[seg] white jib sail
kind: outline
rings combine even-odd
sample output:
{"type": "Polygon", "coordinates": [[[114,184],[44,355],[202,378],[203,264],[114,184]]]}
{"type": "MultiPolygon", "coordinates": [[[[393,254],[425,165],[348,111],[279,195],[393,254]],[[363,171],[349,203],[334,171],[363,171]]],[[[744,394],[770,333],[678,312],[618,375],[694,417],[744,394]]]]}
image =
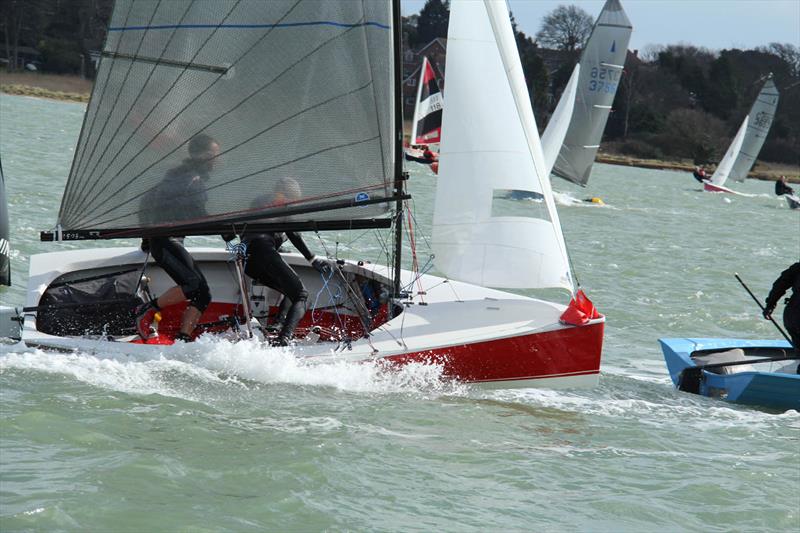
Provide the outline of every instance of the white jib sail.
{"type": "Polygon", "coordinates": [[[445,85],[448,91],[448,104],[444,110],[439,174],[435,204],[432,243],[438,269],[453,279],[499,288],[533,288],[556,287],[574,291],[566,249],[550,186],[549,178],[505,2],[494,0],[475,1],[459,0],[451,3],[445,85]],[[517,191],[541,200],[521,202],[508,200],[517,191]]]}
{"type": "Polygon", "coordinates": [[[745,117],[737,133],[728,149],[711,178],[711,184],[722,187],[728,178],[741,149],[748,126],[749,121],[749,117],[745,117]]]}
{"type": "Polygon", "coordinates": [[[770,75],[755,101],[748,116],[749,124],[742,145],[741,150],[733,166],[730,176],[734,181],[744,181],[752,167],[762,147],[769,132],[779,100],[779,93],[770,75]]]}
{"type": "Polygon", "coordinates": [[[580,72],[580,64],[576,64],[568,83],[564,90],[541,138],[541,140],[548,176],[552,170],[561,148],[572,118],[580,72]]]}

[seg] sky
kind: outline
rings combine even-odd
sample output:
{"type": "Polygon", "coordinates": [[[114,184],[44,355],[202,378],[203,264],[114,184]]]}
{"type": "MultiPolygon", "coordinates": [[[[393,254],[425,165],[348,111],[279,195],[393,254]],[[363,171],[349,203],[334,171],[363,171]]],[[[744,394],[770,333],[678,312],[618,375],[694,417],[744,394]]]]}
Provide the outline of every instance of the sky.
{"type": "MultiPolygon", "coordinates": [[[[634,28],[629,48],[644,51],[649,44],[660,45],[686,43],[715,50],[734,48],[746,49],[767,45],[772,42],[790,43],[800,47],[800,0],[620,0],[634,28]]],[[[533,37],[539,29],[544,16],[560,5],[575,5],[583,9],[595,19],[604,5],[604,0],[507,0],[520,30],[533,37]]],[[[403,16],[417,13],[425,5],[425,0],[401,0],[401,9],[403,16]]]]}

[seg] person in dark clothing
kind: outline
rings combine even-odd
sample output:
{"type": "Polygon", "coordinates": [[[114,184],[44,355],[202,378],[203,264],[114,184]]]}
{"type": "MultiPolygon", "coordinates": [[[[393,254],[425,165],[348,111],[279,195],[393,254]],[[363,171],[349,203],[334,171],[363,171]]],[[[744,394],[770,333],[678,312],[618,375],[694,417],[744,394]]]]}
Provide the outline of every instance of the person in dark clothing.
{"type": "Polygon", "coordinates": [[[794,194],[794,189],[787,185],[785,176],[781,176],[779,180],[776,181],[775,186],[775,194],[779,196],[787,194],[794,194]]]}
{"type": "MultiPolygon", "coordinates": [[[[285,261],[279,252],[281,245],[288,239],[315,269],[324,275],[329,276],[333,273],[331,264],[325,259],[317,258],[308,248],[298,232],[275,232],[271,233],[244,234],[241,241],[246,244],[246,260],[245,273],[258,282],[284,294],[280,305],[277,319],[273,327],[277,333],[277,337],[270,342],[277,346],[287,346],[292,340],[295,328],[305,314],[308,294],[299,276],[285,261]]],[[[253,204],[259,206],[280,206],[295,202],[301,198],[300,186],[295,179],[283,177],[276,185],[274,194],[270,197],[257,199],[253,204]]]]}
{"type": "Polygon", "coordinates": [[[693,174],[694,177],[698,182],[703,183],[710,179],[710,178],[703,167],[695,167],[693,174]]]}
{"type": "Polygon", "coordinates": [[[800,349],[800,261],[792,265],[783,272],[774,283],[772,288],[766,299],[764,314],[765,319],[770,319],[776,307],[778,302],[788,289],[792,288],[792,294],[786,301],[783,316],[784,325],[792,339],[792,342],[796,350],[800,349]]]}
{"type": "MultiPolygon", "coordinates": [[[[211,302],[210,290],[204,275],[184,246],[182,236],[143,238],[142,247],[144,251],[150,250],[156,262],[176,284],[154,300],[139,305],[135,310],[137,331],[144,340],[153,335],[152,324],[157,314],[163,307],[180,303],[188,300],[188,305],[182,317],[181,328],[175,340],[192,341],[194,331],[201,316],[211,302]]],[[[206,209],[207,195],[205,184],[220,152],[219,144],[211,136],[200,134],[191,139],[188,146],[189,156],[181,165],[168,171],[162,182],[142,197],[142,219],[145,224],[156,222],[154,214],[173,213],[178,216],[177,220],[193,220],[207,215],[206,209]]]]}

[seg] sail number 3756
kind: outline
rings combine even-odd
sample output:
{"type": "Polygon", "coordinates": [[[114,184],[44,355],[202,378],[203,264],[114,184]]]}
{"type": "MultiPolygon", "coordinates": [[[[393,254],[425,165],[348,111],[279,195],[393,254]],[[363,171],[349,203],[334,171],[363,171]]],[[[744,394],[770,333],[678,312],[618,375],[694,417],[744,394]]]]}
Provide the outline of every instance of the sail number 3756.
{"type": "Polygon", "coordinates": [[[590,78],[588,86],[589,91],[609,93],[615,93],[616,91],[619,79],[619,73],[617,70],[603,67],[593,67],[590,72],[590,78]]]}

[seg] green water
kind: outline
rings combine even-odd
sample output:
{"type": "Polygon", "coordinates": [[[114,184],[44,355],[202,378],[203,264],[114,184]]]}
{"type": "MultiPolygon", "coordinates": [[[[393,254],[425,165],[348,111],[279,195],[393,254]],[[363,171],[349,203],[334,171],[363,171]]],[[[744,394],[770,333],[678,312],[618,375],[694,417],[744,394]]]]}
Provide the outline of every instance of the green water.
{"type": "MultiPolygon", "coordinates": [[[[202,359],[136,362],[77,353],[50,354],[16,345],[0,345],[0,531],[321,531],[787,531],[800,529],[800,413],[777,414],[673,391],[656,339],[663,336],[778,338],[732,275],[737,271],[762,298],[779,272],[800,256],[800,215],[772,194],[772,183],[751,181],[731,187],[754,196],[735,197],[702,193],[690,174],[598,165],[585,191],[557,179],[559,213],[578,279],[608,320],[600,385],[587,391],[487,391],[441,381],[436,367],[414,367],[389,375],[367,364],[303,368],[288,354],[212,341],[202,359]],[[602,196],[605,208],[574,200],[602,196]]],[[[23,305],[30,254],[98,243],[40,243],[37,233],[53,226],[85,106],[0,95],[0,149],[10,202],[14,286],[0,293],[3,305],[23,305]]],[[[435,178],[413,165],[411,182],[421,264],[429,257],[423,238],[429,233],[435,178]]],[[[326,236],[326,245],[349,257],[378,260],[381,248],[374,236],[340,234],[326,236]]]]}

